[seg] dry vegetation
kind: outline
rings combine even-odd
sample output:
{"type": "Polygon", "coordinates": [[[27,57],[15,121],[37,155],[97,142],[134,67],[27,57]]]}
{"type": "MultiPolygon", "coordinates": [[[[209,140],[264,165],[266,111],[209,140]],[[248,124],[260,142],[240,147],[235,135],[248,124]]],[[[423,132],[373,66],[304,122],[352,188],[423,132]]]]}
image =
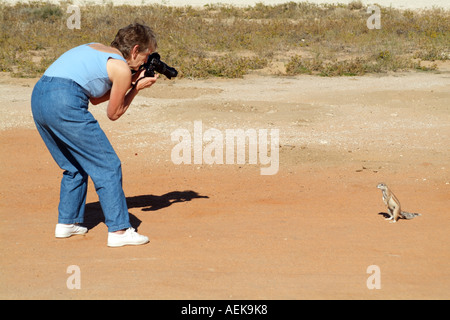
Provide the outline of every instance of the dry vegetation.
{"type": "Polygon", "coordinates": [[[65,12],[70,2],[62,2],[58,5],[40,2],[22,3],[11,5],[0,2],[0,48],[0,70],[11,72],[16,76],[39,76],[61,54],[70,48],[83,43],[92,42],[110,43],[119,28],[137,20],[147,23],[155,29],[159,38],[159,51],[164,61],[178,68],[184,77],[203,78],[212,76],[227,77],[240,77],[251,70],[268,69],[281,65],[275,73],[291,75],[305,73],[325,76],[352,75],[403,70],[434,70],[436,65],[424,67],[420,60],[450,60],[450,12],[439,8],[421,11],[399,10],[391,8],[381,7],[381,30],[369,30],[365,24],[368,17],[367,8],[358,1],[347,5],[317,5],[309,3],[289,3],[271,6],[260,4],[243,8],[227,5],[207,5],[201,8],[154,5],[135,6],[89,5],[81,7],[81,30],[69,29],[65,22],[71,14],[65,12]]]}

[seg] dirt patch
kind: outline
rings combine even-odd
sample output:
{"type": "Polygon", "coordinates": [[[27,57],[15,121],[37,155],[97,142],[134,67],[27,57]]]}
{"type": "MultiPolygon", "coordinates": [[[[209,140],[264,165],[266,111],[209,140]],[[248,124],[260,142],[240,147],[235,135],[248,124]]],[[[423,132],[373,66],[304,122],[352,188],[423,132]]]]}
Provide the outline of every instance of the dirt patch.
{"type": "Polygon", "coordinates": [[[124,186],[132,222],[151,242],[146,246],[111,249],[106,246],[107,231],[93,186],[89,186],[86,220],[91,229],[87,235],[62,240],[54,238],[61,173],[34,128],[30,110],[31,91],[36,79],[11,79],[5,74],[0,75],[0,144],[1,250],[0,297],[7,299],[19,298],[70,299],[86,298],[187,299],[448,299],[450,295],[449,251],[450,167],[448,145],[450,130],[450,74],[407,73],[394,75],[342,78],[249,76],[238,80],[188,80],[162,81],[136,99],[130,111],[117,122],[107,121],[104,105],[90,107],[110,139],[123,163],[124,186]],[[182,127],[193,133],[195,121],[202,121],[204,131],[213,128],[223,132],[227,129],[279,129],[279,173],[267,177],[260,174],[261,164],[173,164],[171,132],[182,127]],[[386,211],[376,184],[385,181],[397,195],[406,211],[422,213],[422,217],[390,225],[381,214],[386,211]],[[66,284],[69,265],[78,265],[81,271],[81,290],[69,290],[66,284]],[[378,265],[381,273],[381,289],[369,290],[367,267],[378,265]]]}

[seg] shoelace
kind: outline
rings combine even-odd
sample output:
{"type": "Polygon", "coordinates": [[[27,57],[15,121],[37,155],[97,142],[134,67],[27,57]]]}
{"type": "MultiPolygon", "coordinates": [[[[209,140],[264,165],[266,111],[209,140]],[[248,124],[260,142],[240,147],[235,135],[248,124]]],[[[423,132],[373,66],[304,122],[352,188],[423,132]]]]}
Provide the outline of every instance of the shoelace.
{"type": "Polygon", "coordinates": [[[134,228],[131,227],[127,229],[125,233],[129,234],[132,237],[137,237],[138,235],[134,228]]]}

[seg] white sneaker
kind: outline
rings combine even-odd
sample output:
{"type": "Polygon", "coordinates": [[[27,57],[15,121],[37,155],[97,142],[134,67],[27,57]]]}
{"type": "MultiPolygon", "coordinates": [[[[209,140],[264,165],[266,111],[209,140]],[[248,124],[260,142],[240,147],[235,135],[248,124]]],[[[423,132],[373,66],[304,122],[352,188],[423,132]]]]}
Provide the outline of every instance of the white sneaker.
{"type": "Polygon", "coordinates": [[[62,224],[58,223],[56,226],[55,231],[55,237],[58,238],[67,238],[72,236],[73,235],[79,235],[86,234],[88,230],[86,227],[83,227],[76,224],[62,224]]]}
{"type": "Polygon", "coordinates": [[[129,228],[122,234],[112,233],[108,233],[108,241],[107,245],[110,247],[120,247],[126,245],[141,245],[149,242],[149,241],[148,237],[141,235],[136,232],[134,228],[129,228]]]}

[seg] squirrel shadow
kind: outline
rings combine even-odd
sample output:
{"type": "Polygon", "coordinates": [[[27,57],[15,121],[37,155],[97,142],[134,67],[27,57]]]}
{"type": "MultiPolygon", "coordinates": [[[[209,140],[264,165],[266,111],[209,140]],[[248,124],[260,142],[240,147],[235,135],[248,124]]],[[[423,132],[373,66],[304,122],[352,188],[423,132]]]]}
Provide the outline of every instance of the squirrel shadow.
{"type": "Polygon", "coordinates": [[[378,215],[380,215],[384,217],[385,218],[390,218],[390,215],[388,213],[384,212],[379,212],[378,215]]]}
{"type": "MultiPolygon", "coordinates": [[[[175,203],[191,201],[193,199],[204,198],[208,199],[210,197],[199,195],[196,191],[173,191],[160,196],[152,195],[144,195],[129,197],[126,198],[127,204],[129,209],[134,208],[142,208],[141,211],[156,211],[170,206],[175,203]]],[[[99,201],[86,204],[85,208],[84,223],[81,224],[89,229],[89,230],[95,227],[99,224],[105,222],[105,218],[99,201]]],[[[142,221],[129,212],[130,223],[133,228],[137,230],[142,221]]]]}

